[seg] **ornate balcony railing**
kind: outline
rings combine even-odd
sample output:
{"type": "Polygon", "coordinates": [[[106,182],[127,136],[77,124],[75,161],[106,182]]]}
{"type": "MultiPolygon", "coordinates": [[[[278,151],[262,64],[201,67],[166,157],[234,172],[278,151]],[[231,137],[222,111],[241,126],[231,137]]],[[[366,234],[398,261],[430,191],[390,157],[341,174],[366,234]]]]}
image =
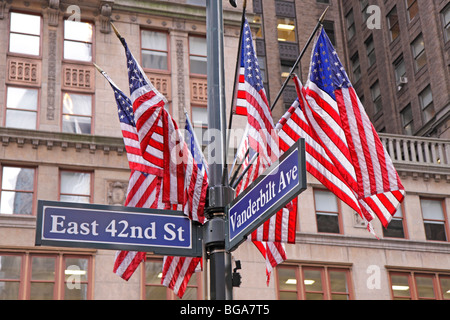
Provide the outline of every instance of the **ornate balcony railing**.
{"type": "Polygon", "coordinates": [[[380,138],[397,169],[401,171],[438,174],[447,176],[447,180],[450,180],[450,140],[409,136],[386,134],[379,134],[380,138]]]}

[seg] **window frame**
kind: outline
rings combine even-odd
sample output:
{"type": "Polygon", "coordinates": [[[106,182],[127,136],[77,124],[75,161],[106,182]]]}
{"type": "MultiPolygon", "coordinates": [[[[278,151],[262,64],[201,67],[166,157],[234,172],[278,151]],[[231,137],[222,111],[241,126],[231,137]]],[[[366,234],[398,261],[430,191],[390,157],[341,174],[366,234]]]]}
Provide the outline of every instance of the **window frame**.
{"type": "MultiPolygon", "coordinates": [[[[8,280],[8,282],[19,282],[19,287],[17,300],[30,300],[31,288],[31,282],[37,283],[52,282],[54,283],[52,299],[55,300],[64,300],[64,296],[66,288],[65,273],[65,262],[67,258],[73,258],[88,259],[88,270],[87,281],[83,281],[80,283],[87,283],[87,293],[86,300],[92,300],[94,297],[94,268],[93,270],[95,252],[74,252],[70,251],[42,250],[32,250],[0,250],[0,256],[7,256],[20,257],[20,270],[18,279],[8,280]],[[49,257],[55,259],[54,279],[52,281],[48,280],[31,280],[32,270],[32,262],[34,257],[49,257]]],[[[5,279],[1,279],[1,281],[5,281],[5,279]]]]}
{"type": "Polygon", "coordinates": [[[370,35],[364,42],[365,47],[366,51],[367,59],[368,63],[368,67],[370,68],[375,65],[376,65],[377,60],[376,58],[376,54],[374,40],[372,35],[370,35]]]}
{"type": "Polygon", "coordinates": [[[95,119],[95,97],[93,93],[88,92],[84,92],[69,90],[62,90],[61,93],[61,102],[60,106],[61,110],[60,117],[60,129],[62,133],[77,134],[81,134],[94,135],[95,133],[95,125],[94,127],[95,119]],[[89,116],[78,114],[70,114],[64,113],[64,100],[65,94],[67,94],[72,95],[70,94],[89,96],[91,99],[91,115],[89,116]],[[83,133],[69,132],[63,131],[63,125],[64,121],[63,119],[65,115],[70,116],[88,118],[91,120],[90,129],[90,133],[83,133]]]}
{"type": "Polygon", "coordinates": [[[74,196],[87,197],[86,195],[82,194],[63,193],[61,192],[62,182],[62,173],[65,172],[79,173],[88,174],[90,175],[90,186],[89,203],[92,203],[94,195],[93,196],[94,188],[94,172],[90,171],[76,170],[59,168],[58,192],[58,200],[61,201],[61,195],[67,195],[74,196]]]}
{"type": "MultiPolygon", "coordinates": [[[[153,286],[161,288],[165,288],[165,299],[168,300],[187,300],[185,296],[181,299],[170,289],[161,284],[148,284],[146,281],[146,264],[153,262],[157,262],[163,265],[164,262],[162,257],[150,255],[152,254],[148,254],[142,265],[141,270],[141,300],[146,300],[146,287],[153,286]]],[[[202,279],[204,270],[200,272],[195,272],[190,279],[186,289],[187,290],[190,288],[196,288],[197,292],[196,296],[196,300],[204,300],[203,291],[202,279]],[[192,283],[194,278],[192,277],[196,277],[196,283],[192,283]]]]}
{"type": "Polygon", "coordinates": [[[201,57],[207,59],[207,51],[205,56],[202,55],[194,54],[191,53],[190,42],[189,38],[202,38],[206,40],[206,36],[194,34],[189,34],[188,37],[188,48],[189,68],[189,75],[192,77],[201,78],[205,78],[206,80],[207,74],[196,73],[192,72],[191,59],[191,57],[201,57]]]}
{"type": "Polygon", "coordinates": [[[397,220],[401,220],[401,221],[403,232],[404,237],[403,238],[399,237],[386,236],[385,233],[386,228],[383,228],[383,238],[392,239],[409,239],[407,226],[405,213],[405,209],[404,202],[402,202],[399,207],[402,211],[402,216],[400,217],[395,217],[395,214],[392,218],[391,223],[393,219],[397,220]]]}
{"type": "Polygon", "coordinates": [[[403,131],[404,134],[409,135],[413,135],[414,131],[414,119],[412,111],[412,107],[409,103],[406,107],[401,110],[400,115],[402,123],[403,131]],[[409,109],[411,113],[411,119],[409,122],[405,122],[404,112],[408,110],[409,109]],[[409,126],[411,126],[411,131],[410,133],[405,129],[409,126]]]}
{"type": "Polygon", "coordinates": [[[15,213],[9,214],[0,213],[0,215],[15,216],[36,216],[37,200],[37,185],[38,169],[37,167],[29,166],[22,166],[3,164],[0,163],[0,201],[1,199],[1,195],[3,191],[15,192],[28,193],[33,193],[32,200],[31,215],[25,214],[19,214],[15,213]],[[31,191],[22,190],[18,189],[3,189],[3,170],[5,167],[25,169],[30,169],[34,170],[33,185],[33,190],[31,191]]]}
{"type": "MultiPolygon", "coordinates": [[[[8,16],[9,17],[8,30],[7,54],[7,55],[11,55],[30,58],[37,59],[42,59],[43,49],[43,41],[42,37],[43,31],[43,16],[39,13],[27,11],[19,10],[12,10],[8,16]],[[25,53],[22,53],[10,51],[11,35],[11,33],[26,35],[30,35],[32,34],[20,33],[12,31],[11,30],[11,13],[25,14],[28,15],[39,16],[40,18],[40,22],[39,45],[39,54],[37,55],[25,53]]],[[[32,35],[35,36],[37,35],[32,35]]]]}
{"type": "Polygon", "coordinates": [[[316,219],[316,223],[317,233],[322,234],[344,234],[341,210],[342,210],[341,206],[341,202],[338,197],[337,197],[330,191],[325,189],[319,188],[314,188],[313,190],[314,204],[314,210],[316,219]],[[319,224],[317,219],[318,217],[318,211],[316,207],[316,192],[326,192],[334,196],[334,197],[336,201],[337,212],[331,211],[319,211],[319,212],[324,214],[325,215],[330,215],[337,216],[338,227],[339,231],[338,233],[332,232],[319,231],[319,224]]]}
{"type": "MultiPolygon", "coordinates": [[[[86,65],[92,65],[95,60],[95,41],[96,43],[95,34],[95,22],[89,20],[85,20],[83,19],[78,22],[85,23],[89,23],[92,27],[92,38],[91,42],[87,42],[91,44],[91,59],[90,61],[80,60],[65,58],[65,40],[66,42],[65,33],[65,21],[69,21],[67,16],[63,19],[62,38],[62,60],[63,62],[79,64],[86,65]]],[[[70,41],[80,43],[85,43],[84,41],[78,40],[67,39],[67,41],[70,41]]]]}
{"type": "Polygon", "coordinates": [[[276,296],[277,300],[280,300],[280,292],[296,292],[296,300],[306,300],[306,294],[309,292],[316,293],[316,291],[308,291],[304,282],[305,280],[304,271],[307,270],[319,271],[321,275],[322,287],[321,293],[323,294],[323,300],[331,300],[333,294],[343,295],[347,295],[348,299],[346,300],[355,300],[352,278],[352,271],[350,265],[329,264],[331,265],[324,264],[306,263],[301,262],[295,263],[286,262],[281,265],[278,265],[275,269],[275,275],[276,283],[275,281],[276,296]],[[288,269],[295,270],[296,281],[295,286],[295,290],[280,289],[280,283],[279,270],[282,269],[288,269]],[[347,291],[346,293],[340,292],[332,292],[330,272],[334,272],[344,272],[346,276],[347,291]]]}
{"type": "Polygon", "coordinates": [[[433,92],[430,84],[429,84],[418,94],[419,104],[423,121],[423,123],[428,123],[434,117],[436,113],[434,107],[434,103],[433,92]],[[424,105],[424,98],[423,94],[427,91],[429,91],[431,95],[431,102],[426,105],[424,105]],[[425,111],[430,111],[432,108],[432,114],[431,116],[425,111]]]}
{"type": "Polygon", "coordinates": [[[425,240],[428,241],[436,242],[447,243],[450,241],[449,234],[449,225],[447,212],[445,204],[445,199],[443,198],[421,197],[420,198],[420,204],[421,212],[424,228],[425,236],[425,240]],[[443,216],[443,220],[427,219],[426,220],[423,216],[422,200],[427,200],[436,201],[440,202],[442,210],[443,216]],[[443,222],[443,224],[446,240],[440,240],[428,239],[426,233],[426,229],[425,225],[426,221],[441,222],[443,222]]]}
{"type": "Polygon", "coordinates": [[[170,74],[171,72],[171,63],[170,59],[171,55],[170,40],[170,35],[168,31],[166,30],[155,29],[145,28],[141,28],[140,31],[140,58],[143,63],[143,51],[155,52],[159,52],[166,53],[167,55],[167,69],[156,69],[145,67],[142,62],[143,71],[150,70],[153,72],[170,74]],[[160,33],[166,35],[166,51],[160,50],[143,48],[143,44],[142,37],[143,31],[147,31],[160,33]]]}
{"type": "Polygon", "coordinates": [[[387,271],[388,275],[388,281],[391,300],[397,300],[394,298],[406,298],[409,300],[448,300],[444,298],[444,293],[442,289],[441,278],[450,279],[450,273],[446,271],[437,270],[413,269],[402,268],[390,266],[386,266],[387,271]],[[394,296],[392,280],[392,276],[402,276],[407,277],[410,294],[409,296],[394,296]],[[420,297],[417,286],[417,277],[423,277],[432,278],[434,298],[420,297]]]}
{"type": "Polygon", "coordinates": [[[450,30],[450,18],[446,25],[445,16],[446,12],[448,11],[450,15],[450,4],[447,4],[442,10],[440,13],[441,17],[442,25],[442,29],[444,36],[444,43],[448,43],[450,40],[450,34],[446,31],[449,30],[450,30]]]}
{"type": "Polygon", "coordinates": [[[391,43],[400,37],[400,26],[399,22],[398,11],[396,6],[394,6],[387,15],[386,17],[389,31],[390,41],[391,43]],[[396,21],[391,25],[391,17],[394,13],[397,17],[396,21]],[[394,28],[397,29],[397,34],[394,39],[393,32],[394,28]]]}
{"type": "MultiPolygon", "coordinates": [[[[38,130],[39,128],[40,121],[39,120],[40,116],[41,102],[41,91],[40,87],[30,86],[22,86],[18,85],[6,84],[5,87],[4,103],[3,120],[3,126],[6,127],[7,119],[7,111],[10,110],[15,110],[27,112],[32,112],[36,113],[36,121],[35,128],[33,129],[25,128],[25,130],[38,130]],[[8,89],[11,88],[16,88],[30,90],[37,90],[36,110],[28,109],[24,109],[8,108],[8,89]]],[[[17,128],[15,127],[8,127],[11,128],[17,128]]]]}
{"type": "Polygon", "coordinates": [[[380,84],[379,80],[377,80],[370,86],[371,98],[372,98],[373,110],[374,114],[376,114],[381,111],[383,110],[383,106],[381,90],[380,84]],[[378,87],[379,94],[375,97],[374,96],[374,92],[375,86],[379,86],[378,87]]]}
{"type": "Polygon", "coordinates": [[[410,45],[413,59],[414,63],[414,69],[416,73],[418,72],[428,64],[426,51],[424,38],[422,33],[420,33],[411,43],[410,45]],[[423,43],[423,48],[420,52],[416,52],[416,47],[415,43],[420,41],[420,39],[423,43]],[[420,60],[424,59],[424,61],[423,65],[419,65],[418,60],[420,60]]]}
{"type": "Polygon", "coordinates": [[[347,35],[347,41],[349,41],[353,39],[356,34],[355,18],[354,15],[353,9],[352,9],[346,14],[345,19],[347,35]]]}
{"type": "Polygon", "coordinates": [[[407,3],[409,2],[409,0],[405,0],[405,4],[408,21],[409,23],[415,20],[415,18],[419,15],[418,2],[417,0],[412,0],[411,4],[407,3]],[[414,6],[415,6],[417,11],[415,15],[411,18],[411,13],[410,9],[414,6]]]}
{"type": "MultiPolygon", "coordinates": [[[[193,108],[206,109],[206,113],[207,111],[207,105],[197,104],[192,104],[190,110],[190,118],[192,123],[193,129],[195,134],[196,129],[200,129],[201,127],[202,132],[203,135],[206,129],[206,133],[208,129],[208,124],[203,122],[201,126],[200,126],[195,123],[195,118],[193,114],[193,108]]],[[[208,145],[208,137],[198,137],[196,134],[196,137],[202,150],[203,153],[208,145]]]]}

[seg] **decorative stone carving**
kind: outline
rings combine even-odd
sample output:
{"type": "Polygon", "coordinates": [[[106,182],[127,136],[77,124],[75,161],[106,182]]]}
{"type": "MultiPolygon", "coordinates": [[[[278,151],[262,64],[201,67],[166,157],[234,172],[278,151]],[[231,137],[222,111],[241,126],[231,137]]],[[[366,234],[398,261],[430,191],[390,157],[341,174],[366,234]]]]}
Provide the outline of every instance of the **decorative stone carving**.
{"type": "Polygon", "coordinates": [[[147,75],[152,84],[153,84],[158,91],[166,97],[169,101],[172,100],[171,87],[171,77],[170,75],[162,74],[156,74],[153,72],[149,74],[147,74],[147,75]]]}
{"type": "Polygon", "coordinates": [[[207,79],[199,78],[191,78],[190,80],[191,100],[193,103],[202,104],[207,104],[207,79]]]}
{"type": "Polygon", "coordinates": [[[176,49],[177,71],[177,85],[179,113],[179,120],[184,119],[185,101],[185,85],[184,74],[185,70],[184,61],[184,49],[183,40],[176,40],[176,49]]]}
{"type": "Polygon", "coordinates": [[[110,205],[124,205],[126,198],[127,189],[128,183],[123,181],[107,181],[107,204],[110,205]]]}
{"type": "Polygon", "coordinates": [[[358,228],[365,228],[367,227],[365,221],[361,218],[357,212],[353,212],[354,217],[353,222],[353,227],[358,228]]]}
{"type": "Polygon", "coordinates": [[[28,84],[40,86],[41,80],[41,61],[37,60],[32,60],[23,58],[9,57],[7,62],[8,70],[8,82],[11,83],[24,84],[28,84]]]}
{"type": "Polygon", "coordinates": [[[91,91],[94,89],[94,83],[93,79],[94,69],[93,67],[77,65],[73,65],[65,64],[62,69],[63,69],[63,78],[62,85],[63,89],[75,89],[91,91]]]}
{"type": "Polygon", "coordinates": [[[47,86],[48,84],[47,95],[47,120],[55,120],[55,96],[56,88],[55,90],[56,84],[56,65],[57,31],[55,30],[49,30],[48,39],[48,81],[47,86]]]}
{"type": "Polygon", "coordinates": [[[48,19],[48,25],[57,27],[59,22],[59,12],[60,12],[59,8],[60,4],[60,0],[49,0],[48,9],[47,7],[48,19]]]}
{"type": "Polygon", "coordinates": [[[112,5],[114,4],[114,0],[105,0],[101,2],[100,13],[100,17],[99,15],[100,23],[100,32],[107,34],[111,33],[111,26],[110,24],[112,12],[112,5]]]}

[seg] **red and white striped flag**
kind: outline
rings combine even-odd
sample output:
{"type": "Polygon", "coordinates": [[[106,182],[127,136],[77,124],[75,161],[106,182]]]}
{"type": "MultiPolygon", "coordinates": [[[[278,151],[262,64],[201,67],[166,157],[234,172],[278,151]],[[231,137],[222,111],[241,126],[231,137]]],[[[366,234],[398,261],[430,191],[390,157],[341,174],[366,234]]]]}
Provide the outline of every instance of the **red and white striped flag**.
{"type": "MultiPolygon", "coordinates": [[[[239,80],[235,114],[246,115],[248,122],[247,126],[248,130],[242,148],[238,153],[245,156],[247,149],[251,150],[243,161],[251,166],[244,177],[236,188],[236,196],[242,192],[262,173],[278,160],[280,153],[277,134],[263,84],[263,81],[254,47],[250,28],[246,19],[244,19],[242,39],[240,54],[240,61],[239,80]],[[256,157],[255,161],[251,163],[252,157],[256,157]]],[[[273,267],[285,260],[286,256],[281,243],[295,243],[295,235],[297,215],[297,199],[278,212],[251,234],[249,240],[253,241],[267,261],[266,271],[268,278],[273,267]]]]}
{"type": "MultiPolygon", "coordinates": [[[[101,73],[108,81],[113,90],[117,107],[119,120],[128,161],[131,171],[129,180],[126,200],[124,205],[132,207],[157,208],[165,207],[161,200],[160,193],[163,170],[161,166],[157,164],[149,162],[142,157],[140,150],[138,137],[134,121],[132,105],[130,100],[117,86],[108,75],[108,74],[96,66],[101,73]]],[[[113,268],[113,272],[126,280],[130,278],[140,264],[145,258],[145,252],[127,251],[117,251],[113,268]]],[[[159,151],[163,150],[160,147],[159,151]]]]}
{"type": "Polygon", "coordinates": [[[287,120],[279,133],[282,149],[284,144],[288,146],[298,137],[305,137],[306,149],[307,170],[331,191],[359,214],[367,223],[368,230],[375,235],[371,221],[376,217],[380,220],[384,227],[388,225],[404,197],[405,192],[391,159],[371,123],[333,47],[323,28],[317,39],[312,55],[311,68],[307,84],[304,89],[296,76],[295,78],[299,100],[288,110],[287,120]]]}

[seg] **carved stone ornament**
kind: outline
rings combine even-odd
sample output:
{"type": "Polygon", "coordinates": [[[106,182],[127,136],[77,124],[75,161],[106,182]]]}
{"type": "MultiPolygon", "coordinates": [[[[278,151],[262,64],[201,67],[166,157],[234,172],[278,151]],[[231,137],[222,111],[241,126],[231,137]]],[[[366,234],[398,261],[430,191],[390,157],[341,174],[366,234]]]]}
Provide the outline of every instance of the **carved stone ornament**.
{"type": "Polygon", "coordinates": [[[126,199],[127,189],[128,183],[123,181],[108,181],[107,184],[107,204],[110,205],[124,205],[126,199]]]}
{"type": "Polygon", "coordinates": [[[51,26],[57,27],[59,22],[59,12],[60,12],[59,8],[60,4],[60,0],[49,0],[48,9],[47,7],[48,19],[48,25],[51,26]]]}

